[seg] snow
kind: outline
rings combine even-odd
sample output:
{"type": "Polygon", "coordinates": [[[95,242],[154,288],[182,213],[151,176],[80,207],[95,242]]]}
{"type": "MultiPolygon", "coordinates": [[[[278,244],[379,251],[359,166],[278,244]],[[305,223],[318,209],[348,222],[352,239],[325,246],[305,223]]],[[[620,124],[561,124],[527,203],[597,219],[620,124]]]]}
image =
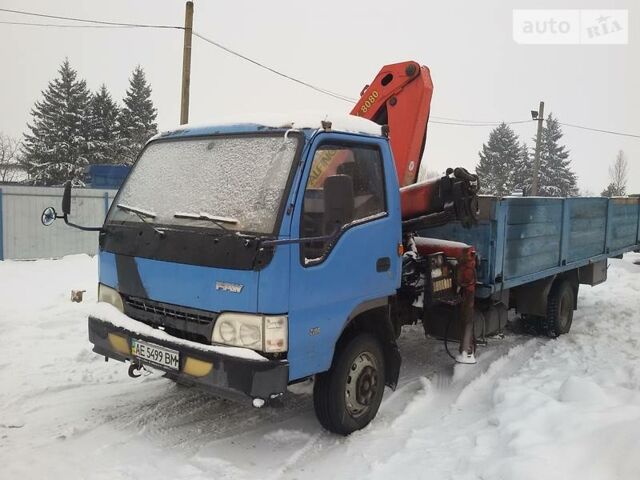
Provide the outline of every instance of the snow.
{"type": "MultiPolygon", "coordinates": [[[[233,137],[213,139],[200,138],[176,142],[160,142],[148,146],[118,194],[118,203],[158,213],[155,221],[159,224],[189,223],[202,226],[202,220],[176,220],[173,215],[177,212],[197,213],[206,211],[210,217],[225,217],[238,219],[225,227],[252,232],[272,233],[285,187],[291,170],[297,142],[284,140],[280,135],[245,138],[233,137]],[[160,176],[162,187],[158,188],[160,176]]],[[[124,219],[124,215],[115,210],[111,214],[113,218],[124,219]]]]}
{"type": "Polygon", "coordinates": [[[470,245],[460,242],[442,239],[438,239],[425,237],[417,237],[414,239],[420,247],[426,247],[430,250],[434,250],[438,248],[444,248],[453,250],[456,249],[461,249],[468,248],[470,245]]]}
{"type": "Polygon", "coordinates": [[[369,426],[345,439],[322,431],[314,417],[309,382],[292,386],[279,407],[256,408],[221,400],[195,389],[178,386],[156,373],[131,380],[126,374],[127,366],[93,354],[87,338],[87,315],[96,308],[97,260],[83,255],[31,262],[0,261],[0,453],[0,478],[180,479],[321,478],[505,480],[564,479],[597,480],[640,479],[640,303],[640,254],[627,254],[623,260],[610,260],[609,281],[594,288],[582,286],[571,334],[552,340],[508,333],[504,339],[489,339],[488,346],[478,348],[476,365],[453,365],[438,341],[423,338],[421,326],[407,328],[399,339],[403,362],[399,387],[394,393],[387,389],[378,417],[369,426]],[[87,290],[84,303],[71,303],[70,290],[87,290]]]}
{"type": "Polygon", "coordinates": [[[301,111],[284,114],[262,113],[250,113],[238,116],[213,117],[211,122],[206,124],[185,124],[171,131],[180,131],[207,128],[213,126],[219,127],[246,124],[252,124],[275,128],[316,129],[322,129],[322,121],[330,121],[332,125],[331,130],[349,133],[360,133],[381,136],[381,126],[367,119],[339,112],[301,111]]]}

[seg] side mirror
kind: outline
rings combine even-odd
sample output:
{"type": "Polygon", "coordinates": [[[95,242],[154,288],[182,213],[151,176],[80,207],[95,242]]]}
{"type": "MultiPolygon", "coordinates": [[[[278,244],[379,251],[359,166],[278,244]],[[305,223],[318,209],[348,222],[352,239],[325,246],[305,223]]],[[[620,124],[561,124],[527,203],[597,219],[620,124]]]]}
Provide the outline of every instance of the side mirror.
{"type": "Polygon", "coordinates": [[[62,211],[64,216],[66,216],[70,214],[71,197],[71,183],[72,182],[68,181],[65,183],[62,204],[62,211]]]}
{"type": "Polygon", "coordinates": [[[324,230],[325,234],[332,234],[336,232],[345,225],[353,221],[354,216],[355,200],[353,184],[352,178],[347,175],[338,174],[326,178],[324,184],[324,230]]]}
{"type": "Polygon", "coordinates": [[[53,207],[48,207],[46,208],[45,208],[41,216],[41,223],[45,226],[49,226],[58,218],[57,213],[53,207]]]}
{"type": "Polygon", "coordinates": [[[70,212],[71,194],[71,182],[67,181],[64,186],[64,190],[62,202],[62,207],[63,215],[59,216],[56,211],[53,207],[48,207],[43,210],[41,217],[41,223],[45,226],[49,226],[53,224],[56,219],[63,218],[68,224],[67,216],[70,212]]]}
{"type": "Polygon", "coordinates": [[[68,217],[70,213],[71,197],[71,182],[67,181],[64,186],[64,189],[62,203],[62,207],[63,215],[58,215],[53,207],[47,207],[43,212],[41,216],[41,221],[44,226],[50,226],[57,218],[62,218],[67,225],[83,231],[96,231],[101,232],[103,231],[102,227],[87,227],[78,225],[69,221],[68,217]]]}

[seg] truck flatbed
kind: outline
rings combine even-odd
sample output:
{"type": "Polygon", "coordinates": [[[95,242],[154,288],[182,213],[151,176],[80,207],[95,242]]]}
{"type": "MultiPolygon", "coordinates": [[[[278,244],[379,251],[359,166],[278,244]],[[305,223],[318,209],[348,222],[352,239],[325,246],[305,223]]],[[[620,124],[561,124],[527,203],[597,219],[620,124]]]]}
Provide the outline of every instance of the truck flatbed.
{"type": "Polygon", "coordinates": [[[419,232],[422,236],[463,242],[475,246],[478,256],[476,297],[485,298],[497,292],[572,270],[635,250],[640,250],[640,198],[631,197],[607,198],[595,198],[499,197],[480,196],[480,212],[478,224],[470,228],[465,228],[457,221],[443,226],[426,229],[419,232]]]}

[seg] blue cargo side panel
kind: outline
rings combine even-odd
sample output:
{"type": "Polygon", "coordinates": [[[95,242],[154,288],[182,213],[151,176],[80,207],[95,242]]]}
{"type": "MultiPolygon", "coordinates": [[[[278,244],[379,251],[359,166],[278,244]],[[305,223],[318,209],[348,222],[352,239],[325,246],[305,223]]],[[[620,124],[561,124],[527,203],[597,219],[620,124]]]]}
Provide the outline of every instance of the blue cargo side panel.
{"type": "Polygon", "coordinates": [[[480,196],[480,222],[469,229],[465,229],[456,221],[441,227],[425,229],[419,232],[420,236],[464,242],[476,247],[479,259],[477,271],[479,286],[476,295],[483,297],[500,288],[511,288],[568,270],[640,247],[640,198],[562,198],[516,197],[497,198],[480,196]]]}
{"type": "Polygon", "coordinates": [[[569,263],[589,257],[604,254],[605,242],[607,208],[608,200],[605,198],[574,198],[565,200],[566,206],[570,211],[569,236],[568,254],[567,259],[569,263]]]}
{"type": "Polygon", "coordinates": [[[533,198],[509,198],[508,203],[504,268],[504,276],[505,280],[541,271],[559,265],[563,205],[561,199],[533,198]]]}
{"type": "Polygon", "coordinates": [[[611,252],[627,247],[636,243],[637,227],[640,205],[637,198],[613,198],[609,200],[609,207],[612,211],[610,216],[611,221],[610,236],[608,240],[608,247],[611,252]]]}

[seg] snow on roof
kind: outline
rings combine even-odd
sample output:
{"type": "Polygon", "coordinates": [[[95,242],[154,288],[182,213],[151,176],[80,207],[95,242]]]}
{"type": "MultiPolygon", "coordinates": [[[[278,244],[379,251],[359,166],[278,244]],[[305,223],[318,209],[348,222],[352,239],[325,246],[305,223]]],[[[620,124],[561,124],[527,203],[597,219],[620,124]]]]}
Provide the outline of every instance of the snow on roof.
{"type": "Polygon", "coordinates": [[[169,132],[174,133],[189,131],[195,131],[204,132],[218,127],[222,127],[254,125],[260,127],[279,129],[284,128],[307,129],[318,129],[323,128],[322,121],[331,121],[331,131],[377,135],[382,135],[381,126],[369,120],[359,117],[342,113],[310,112],[301,112],[296,114],[245,114],[236,116],[212,118],[211,122],[204,124],[185,124],[169,132]]]}

